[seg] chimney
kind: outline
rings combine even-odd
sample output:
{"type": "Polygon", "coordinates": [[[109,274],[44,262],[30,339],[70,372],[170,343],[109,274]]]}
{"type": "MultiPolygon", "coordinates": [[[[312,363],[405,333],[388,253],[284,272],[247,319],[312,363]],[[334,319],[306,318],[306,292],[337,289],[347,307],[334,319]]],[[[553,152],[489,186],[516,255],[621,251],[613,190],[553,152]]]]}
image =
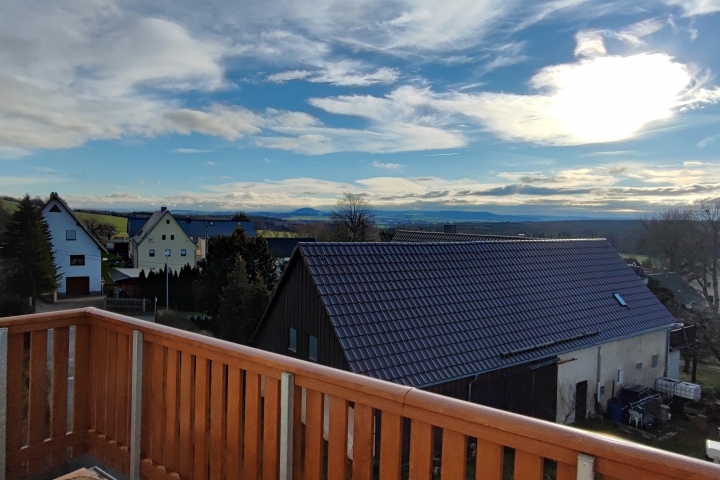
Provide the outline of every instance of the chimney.
{"type": "Polygon", "coordinates": [[[445,224],[444,227],[444,233],[453,233],[451,234],[457,233],[456,225],[454,224],[445,224]]]}
{"type": "Polygon", "coordinates": [[[166,206],[162,206],[160,211],[163,212],[167,211],[167,207],[166,206]]]}

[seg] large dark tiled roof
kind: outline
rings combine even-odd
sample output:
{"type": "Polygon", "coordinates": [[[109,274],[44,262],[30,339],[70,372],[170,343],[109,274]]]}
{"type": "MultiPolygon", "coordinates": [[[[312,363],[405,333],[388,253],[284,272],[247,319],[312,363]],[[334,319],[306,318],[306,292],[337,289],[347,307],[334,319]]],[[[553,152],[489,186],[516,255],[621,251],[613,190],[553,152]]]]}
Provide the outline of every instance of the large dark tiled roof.
{"type": "Polygon", "coordinates": [[[519,241],[538,240],[532,237],[518,236],[485,235],[477,234],[465,234],[419,231],[398,230],[391,242],[409,242],[416,243],[439,242],[462,242],[495,241],[499,240],[506,241],[519,241]]]}
{"type": "Polygon", "coordinates": [[[606,240],[543,240],[527,242],[413,243],[300,243],[298,249],[312,275],[352,371],[410,386],[426,386],[501,368],[665,327],[676,322],[606,240]],[[618,292],[629,306],[623,307],[614,296],[618,292]]]}

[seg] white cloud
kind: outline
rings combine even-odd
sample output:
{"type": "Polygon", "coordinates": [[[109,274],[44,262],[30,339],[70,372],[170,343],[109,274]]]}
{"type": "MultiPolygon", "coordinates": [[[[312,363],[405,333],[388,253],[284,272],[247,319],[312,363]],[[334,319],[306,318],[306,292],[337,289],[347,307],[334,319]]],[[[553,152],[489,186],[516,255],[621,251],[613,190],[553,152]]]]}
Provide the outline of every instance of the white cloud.
{"type": "Polygon", "coordinates": [[[268,81],[276,83],[283,83],[288,81],[305,79],[313,75],[311,72],[304,70],[292,70],[269,75],[267,78],[268,81]]]}
{"type": "Polygon", "coordinates": [[[0,145],[0,159],[5,160],[14,160],[18,159],[23,158],[32,154],[32,152],[26,149],[13,147],[5,146],[0,145]]]}
{"type": "Polygon", "coordinates": [[[705,147],[719,138],[720,138],[720,134],[717,134],[713,135],[703,139],[696,144],[697,147],[703,148],[705,147]]]}
{"type": "Polygon", "coordinates": [[[379,161],[375,160],[370,164],[370,166],[383,169],[394,170],[398,170],[402,168],[402,165],[398,163],[393,163],[389,162],[385,163],[377,162],[379,161]]]}
{"type": "Polygon", "coordinates": [[[305,70],[295,70],[282,72],[270,75],[266,80],[276,83],[282,83],[294,80],[305,80],[314,83],[326,83],[341,86],[367,86],[377,84],[388,84],[393,83],[399,78],[399,73],[397,69],[384,67],[370,73],[365,73],[355,68],[340,63],[326,66],[327,68],[313,72],[305,70]]]}
{"type": "Polygon", "coordinates": [[[574,52],[575,56],[585,56],[606,55],[606,51],[603,38],[603,32],[598,30],[588,30],[579,32],[575,35],[576,47],[574,52]]]}
{"type": "Polygon", "coordinates": [[[665,3],[669,5],[676,5],[681,7],[685,16],[692,16],[710,14],[720,11],[720,0],[665,0],[665,3]]]}
{"type": "Polygon", "coordinates": [[[261,116],[251,111],[241,107],[234,107],[217,104],[211,107],[208,112],[196,110],[183,109],[166,112],[163,116],[165,121],[165,128],[170,131],[182,134],[188,134],[195,132],[222,137],[229,140],[242,139],[244,135],[262,132],[260,127],[264,122],[261,116]]]}
{"type": "Polygon", "coordinates": [[[207,153],[212,152],[212,150],[195,149],[191,148],[177,148],[173,150],[172,149],[172,153],[188,154],[207,153]]]}
{"type": "Polygon", "coordinates": [[[215,163],[211,161],[208,161],[204,163],[210,166],[214,166],[215,164],[215,163]]]}

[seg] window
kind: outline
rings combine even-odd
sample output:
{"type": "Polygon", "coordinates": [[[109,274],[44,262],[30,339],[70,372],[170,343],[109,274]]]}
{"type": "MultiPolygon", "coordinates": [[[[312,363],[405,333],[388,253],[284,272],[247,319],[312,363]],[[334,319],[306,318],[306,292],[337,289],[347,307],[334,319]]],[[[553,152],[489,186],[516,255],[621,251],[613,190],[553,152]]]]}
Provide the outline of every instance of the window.
{"type": "Polygon", "coordinates": [[[297,350],[297,330],[294,328],[290,327],[289,330],[289,334],[288,349],[294,352],[298,351],[297,350]]]}
{"type": "Polygon", "coordinates": [[[635,367],[637,370],[641,370],[643,366],[643,363],[641,362],[637,363],[636,363],[635,367]]]}
{"type": "Polygon", "coordinates": [[[76,231],[74,230],[66,230],[66,240],[69,241],[75,241],[76,239],[76,231]]]}
{"type": "Polygon", "coordinates": [[[162,235],[162,240],[166,240],[166,235],[162,235]]]}
{"type": "Polygon", "coordinates": [[[149,255],[150,257],[154,257],[155,255],[155,251],[154,249],[150,249],[149,251],[149,255]]]}
{"type": "Polygon", "coordinates": [[[308,358],[313,361],[317,361],[318,357],[317,350],[318,345],[317,344],[317,337],[310,335],[309,338],[309,353],[308,358]]]}
{"type": "Polygon", "coordinates": [[[619,369],[617,375],[617,382],[619,385],[624,383],[624,371],[623,369],[619,369]]]}
{"type": "Polygon", "coordinates": [[[172,234],[170,239],[173,240],[174,240],[174,234],[173,236],[172,234]]]}
{"type": "Polygon", "coordinates": [[[170,224],[170,220],[168,219],[166,219],[166,224],[170,224]]]}
{"type": "Polygon", "coordinates": [[[73,266],[80,266],[85,265],[85,256],[83,255],[71,255],[70,258],[70,265],[73,266]]]}
{"type": "Polygon", "coordinates": [[[612,294],[621,306],[627,306],[627,303],[619,293],[612,294]]]}
{"type": "Polygon", "coordinates": [[[61,210],[57,205],[53,205],[53,207],[48,211],[50,212],[57,213],[61,212],[61,210]]]}
{"type": "Polygon", "coordinates": [[[186,256],[186,249],[181,249],[181,256],[186,256]]]}
{"type": "Polygon", "coordinates": [[[659,363],[659,355],[653,355],[652,358],[651,362],[652,368],[657,368],[659,363]]]}

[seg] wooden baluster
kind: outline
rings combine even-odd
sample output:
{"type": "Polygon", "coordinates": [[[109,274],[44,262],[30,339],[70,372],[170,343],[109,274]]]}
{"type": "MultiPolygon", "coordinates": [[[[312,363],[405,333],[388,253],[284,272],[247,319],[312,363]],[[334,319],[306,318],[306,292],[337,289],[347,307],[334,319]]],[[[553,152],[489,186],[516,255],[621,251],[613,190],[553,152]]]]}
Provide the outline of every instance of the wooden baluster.
{"type": "Polygon", "coordinates": [[[152,389],[153,381],[152,377],[153,355],[154,351],[153,344],[147,341],[143,341],[142,385],[142,411],[141,415],[143,426],[141,433],[141,458],[147,458],[150,456],[152,439],[152,417],[154,412],[152,410],[152,389]]]}
{"type": "Polygon", "coordinates": [[[430,480],[432,476],[433,461],[432,456],[432,426],[427,423],[413,419],[411,426],[410,451],[410,467],[409,476],[410,480],[430,480]]]}
{"type": "MultiPolygon", "coordinates": [[[[131,375],[130,352],[130,341],[128,336],[123,334],[118,334],[117,371],[116,387],[117,396],[116,433],[117,445],[120,447],[129,447],[129,439],[130,423],[129,419],[130,409],[130,379],[131,375]]],[[[129,466],[127,462],[123,460],[122,464],[117,465],[117,469],[122,473],[127,474],[129,470],[129,466]]]]}
{"type": "Polygon", "coordinates": [[[260,470],[260,454],[259,447],[261,439],[261,421],[260,417],[261,411],[260,407],[261,401],[260,376],[257,373],[246,371],[245,384],[246,384],[245,403],[245,427],[244,450],[244,464],[243,466],[245,474],[243,478],[256,480],[259,476],[260,470]]]}
{"type": "Polygon", "coordinates": [[[228,366],[227,405],[227,415],[226,446],[227,450],[226,477],[228,480],[240,478],[242,470],[240,465],[242,453],[242,419],[243,401],[242,397],[243,387],[243,373],[238,367],[228,366]]]}
{"type": "Polygon", "coordinates": [[[264,400],[263,437],[263,478],[266,480],[277,480],[279,472],[279,442],[280,420],[280,383],[278,379],[265,377],[264,400]]]}
{"type": "MultiPolygon", "coordinates": [[[[24,343],[24,334],[8,334],[7,399],[6,432],[6,453],[11,454],[17,452],[23,447],[23,414],[25,386],[23,380],[23,372],[25,368],[24,343]]],[[[21,467],[19,464],[12,465],[8,464],[6,470],[6,479],[20,478],[21,467]]]]}
{"type": "Polygon", "coordinates": [[[178,473],[182,479],[191,478],[193,474],[193,442],[192,421],[193,365],[193,359],[190,353],[184,351],[181,353],[180,378],[180,397],[179,420],[179,454],[178,473]]]}
{"type": "Polygon", "coordinates": [[[152,375],[152,408],[150,416],[148,418],[152,424],[150,452],[149,457],[155,465],[164,465],[165,410],[166,409],[165,396],[166,377],[165,364],[165,347],[159,344],[153,344],[152,375]]]}
{"type": "Polygon", "coordinates": [[[324,404],[323,393],[308,389],[306,392],[306,419],[305,442],[305,480],[318,480],[322,478],[323,468],[323,429],[324,415],[323,410],[324,404]]]}
{"type": "Polygon", "coordinates": [[[372,408],[361,404],[355,403],[353,411],[353,453],[352,476],[353,480],[371,480],[372,476],[372,457],[374,441],[373,428],[374,421],[372,408]]]}
{"type": "Polygon", "coordinates": [[[402,436],[402,419],[399,415],[388,412],[382,412],[381,421],[380,462],[380,480],[399,480],[401,476],[402,436]]]}
{"type": "Polygon", "coordinates": [[[556,480],[577,480],[577,466],[563,463],[557,461],[556,480]]]}
{"type": "Polygon", "coordinates": [[[225,448],[225,393],[226,389],[225,384],[225,367],[223,363],[216,361],[211,361],[211,389],[210,400],[211,404],[210,413],[210,478],[213,480],[223,480],[223,464],[225,448]]]}
{"type": "Polygon", "coordinates": [[[208,477],[208,431],[207,427],[208,399],[208,360],[196,356],[195,375],[195,392],[194,415],[194,473],[193,478],[196,480],[201,480],[208,477]]]}
{"type": "Polygon", "coordinates": [[[515,450],[515,463],[514,476],[516,479],[531,480],[541,480],[543,472],[543,458],[537,455],[532,454],[519,450],[515,450]]]}
{"type": "MultiPolygon", "coordinates": [[[[104,329],[97,329],[97,343],[98,341],[97,356],[91,360],[96,369],[96,375],[95,379],[96,387],[95,424],[94,426],[96,435],[105,435],[106,431],[106,416],[108,372],[107,374],[108,344],[108,330],[104,329]]],[[[105,458],[97,458],[102,462],[105,458]]]]}
{"type": "Polygon", "coordinates": [[[329,408],[330,406],[329,419],[330,423],[329,428],[328,463],[328,478],[346,479],[347,473],[347,460],[348,412],[348,404],[347,400],[333,396],[330,396],[329,408]]]}
{"type": "MultiPolygon", "coordinates": [[[[31,331],[29,377],[30,385],[28,419],[28,445],[32,447],[43,443],[46,437],[47,391],[47,330],[31,331]]],[[[29,461],[29,474],[42,472],[47,466],[43,457],[29,461]]]]}
{"type": "MultiPolygon", "coordinates": [[[[118,353],[117,340],[118,332],[108,331],[107,360],[107,379],[106,396],[105,435],[107,440],[116,441],[117,437],[116,430],[117,408],[117,357],[118,353]]],[[[113,443],[111,454],[106,457],[106,465],[112,468],[116,468],[116,443],[113,443]]]]}
{"type": "Polygon", "coordinates": [[[441,466],[441,478],[446,480],[461,479],[466,479],[466,462],[467,440],[465,435],[445,428],[443,432],[441,466]]]}
{"type": "Polygon", "coordinates": [[[478,438],[476,448],[476,480],[502,480],[503,470],[503,446],[495,443],[478,438]]]}
{"type": "Polygon", "coordinates": [[[164,465],[169,472],[177,472],[178,468],[178,458],[177,454],[178,444],[178,398],[177,394],[178,386],[178,351],[168,347],[167,354],[167,381],[166,396],[165,443],[165,461],[164,465]]]}
{"type": "MultiPolygon", "coordinates": [[[[52,392],[51,415],[51,438],[58,438],[64,437],[67,433],[67,423],[68,407],[67,403],[68,395],[68,375],[69,353],[69,327],[55,329],[53,335],[53,371],[52,392]]],[[[51,456],[51,465],[59,465],[66,460],[66,449],[61,449],[53,452],[51,456]]]]}

